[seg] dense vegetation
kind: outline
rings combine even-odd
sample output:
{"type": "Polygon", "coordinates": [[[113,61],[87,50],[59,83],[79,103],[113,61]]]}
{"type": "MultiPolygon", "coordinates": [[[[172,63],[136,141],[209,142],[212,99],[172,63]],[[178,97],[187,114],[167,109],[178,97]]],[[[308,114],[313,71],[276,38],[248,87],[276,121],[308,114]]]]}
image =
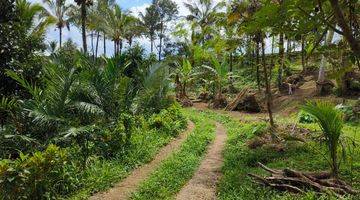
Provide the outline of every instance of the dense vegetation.
{"type": "Polygon", "coordinates": [[[214,140],[214,122],[218,121],[226,126],[229,138],[224,153],[223,177],[218,185],[217,194],[220,199],[287,199],[298,198],[311,199],[343,196],[352,200],[359,197],[352,189],[360,189],[358,128],[360,119],[360,3],[355,0],[231,0],[227,1],[195,0],[179,4],[172,0],[152,0],[142,13],[132,13],[112,0],[43,0],[41,4],[26,0],[1,0],[0,5],[0,192],[0,199],[84,199],[97,192],[105,190],[123,179],[136,168],[151,161],[160,149],[186,128],[188,118],[197,126],[181,146],[150,175],[132,195],[132,199],[172,199],[193,175],[206,152],[209,143],[214,140]],[[274,168],[291,168],[308,171],[327,170],[331,178],[317,182],[345,187],[331,192],[319,189],[318,184],[295,188],[301,195],[275,190],[282,186],[263,181],[263,187],[253,182],[248,173],[265,175],[257,166],[258,161],[274,168]],[[253,113],[238,115],[242,121],[215,112],[180,108],[194,105],[199,109],[209,108],[253,113]],[[64,40],[64,31],[81,31],[81,41],[64,40]],[[58,40],[48,42],[47,31],[55,27],[58,40]],[[142,38],[150,41],[149,47],[140,45],[142,38]],[[110,40],[113,45],[110,49],[107,45],[110,40]]]}

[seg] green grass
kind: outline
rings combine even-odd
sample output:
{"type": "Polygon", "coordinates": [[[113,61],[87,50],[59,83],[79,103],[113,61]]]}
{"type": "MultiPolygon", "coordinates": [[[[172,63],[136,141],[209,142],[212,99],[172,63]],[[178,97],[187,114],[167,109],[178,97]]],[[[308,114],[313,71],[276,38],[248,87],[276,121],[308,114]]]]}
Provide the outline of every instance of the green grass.
{"type": "Polygon", "coordinates": [[[164,161],[158,169],[156,169],[146,181],[142,183],[138,191],[133,194],[132,199],[140,200],[171,199],[185,184],[192,176],[199,165],[209,143],[214,139],[215,133],[215,124],[204,116],[195,114],[195,111],[186,111],[187,114],[196,125],[194,132],[190,134],[181,147],[180,150],[172,154],[169,158],[164,161]]]}
{"type": "Polygon", "coordinates": [[[84,173],[79,177],[77,177],[80,189],[68,198],[71,199],[86,199],[93,193],[99,191],[103,191],[111,187],[116,183],[120,181],[128,175],[135,167],[151,161],[161,147],[165,145],[173,139],[169,134],[164,133],[154,130],[142,130],[138,129],[132,137],[131,147],[127,153],[122,157],[115,158],[110,160],[94,158],[93,162],[86,168],[84,173]]]}
{"type": "MultiPolygon", "coordinates": [[[[302,199],[307,200],[314,199],[336,199],[333,197],[324,195],[319,196],[312,192],[308,192],[303,195],[297,195],[284,192],[279,192],[266,187],[261,186],[252,182],[247,173],[267,174],[262,170],[256,166],[256,162],[261,162],[273,168],[283,168],[287,167],[299,170],[311,171],[326,170],[329,168],[322,155],[326,153],[326,148],[314,142],[304,144],[293,142],[287,144],[285,152],[276,152],[271,149],[265,148],[259,148],[253,151],[247,147],[245,142],[253,137],[256,131],[254,129],[265,122],[259,122],[243,123],[228,116],[215,113],[211,111],[206,111],[206,116],[223,123],[227,129],[229,137],[224,152],[224,165],[222,169],[223,177],[218,186],[218,198],[224,200],[247,199],[302,199]]],[[[341,164],[341,177],[349,183],[356,189],[360,189],[360,148],[359,146],[354,149],[352,161],[341,164]]],[[[354,135],[356,130],[353,126],[347,125],[344,129],[345,135],[354,135]]],[[[315,124],[301,125],[311,129],[319,129],[315,124]]],[[[344,199],[359,199],[359,196],[349,196],[344,199]]],[[[279,119],[278,123],[284,123],[290,119],[279,119]]]]}

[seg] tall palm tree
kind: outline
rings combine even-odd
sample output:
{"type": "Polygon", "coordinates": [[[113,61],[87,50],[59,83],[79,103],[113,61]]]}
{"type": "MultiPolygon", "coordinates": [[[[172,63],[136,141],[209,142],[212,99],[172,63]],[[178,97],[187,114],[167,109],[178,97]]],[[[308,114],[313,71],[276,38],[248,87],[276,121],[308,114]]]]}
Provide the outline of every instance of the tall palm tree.
{"type": "Polygon", "coordinates": [[[26,0],[16,0],[16,7],[18,11],[18,15],[21,20],[22,26],[27,30],[29,35],[33,35],[40,36],[44,34],[45,34],[46,29],[51,25],[55,23],[55,21],[44,8],[40,4],[27,2],[26,0]]]}
{"type": "Polygon", "coordinates": [[[153,4],[147,8],[145,14],[141,13],[140,14],[141,23],[144,28],[145,32],[144,31],[146,38],[147,36],[150,40],[151,46],[151,53],[153,53],[154,46],[154,42],[156,38],[156,32],[159,28],[160,26],[159,22],[160,17],[159,13],[158,13],[155,5],[153,4]]]}
{"type": "Polygon", "coordinates": [[[137,18],[133,16],[129,15],[131,16],[128,16],[128,22],[124,28],[124,37],[127,41],[130,47],[132,46],[133,40],[136,37],[140,37],[145,31],[144,27],[142,26],[141,25],[141,21],[137,18]]]}
{"type": "Polygon", "coordinates": [[[109,7],[114,5],[114,1],[104,0],[97,0],[96,4],[93,6],[89,13],[88,20],[89,18],[88,23],[89,29],[90,29],[96,32],[96,38],[95,55],[93,56],[97,57],[98,53],[100,35],[101,33],[103,34],[104,46],[104,56],[106,53],[106,37],[103,22],[105,22],[106,14],[108,8],[109,10],[109,7]]]}
{"type": "Polygon", "coordinates": [[[189,10],[190,14],[186,16],[187,21],[192,21],[194,25],[194,28],[199,27],[200,29],[200,38],[201,42],[205,42],[205,37],[209,35],[211,31],[211,25],[212,25],[216,22],[218,14],[219,9],[220,9],[224,6],[225,6],[224,2],[214,3],[214,1],[212,0],[195,0],[197,1],[192,1],[192,3],[184,3],[185,7],[189,10]]]}
{"type": "Polygon", "coordinates": [[[77,5],[80,6],[81,10],[81,27],[82,31],[83,49],[84,53],[87,53],[87,49],[86,34],[86,29],[87,11],[87,6],[91,6],[93,2],[91,1],[93,0],[74,0],[77,5]]]}
{"type": "Polygon", "coordinates": [[[125,38],[125,27],[133,20],[132,17],[129,17],[126,12],[122,11],[120,7],[117,5],[115,5],[111,8],[107,9],[106,13],[106,17],[103,20],[103,27],[106,34],[111,38],[114,43],[114,54],[116,55],[121,54],[121,52],[123,45],[123,41],[125,38]]]}
{"type": "Polygon", "coordinates": [[[70,7],[71,6],[65,5],[65,0],[43,0],[43,2],[47,5],[48,9],[47,10],[51,17],[55,19],[56,21],[56,26],[59,30],[59,45],[61,49],[62,43],[62,31],[65,26],[69,31],[70,29],[69,23],[69,19],[66,15],[70,7]]]}

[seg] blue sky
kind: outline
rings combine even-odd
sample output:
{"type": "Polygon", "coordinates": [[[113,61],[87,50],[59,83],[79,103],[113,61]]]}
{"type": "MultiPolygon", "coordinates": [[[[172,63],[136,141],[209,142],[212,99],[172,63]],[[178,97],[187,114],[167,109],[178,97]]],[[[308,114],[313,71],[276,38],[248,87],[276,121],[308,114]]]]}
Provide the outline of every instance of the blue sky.
{"type": "Polygon", "coordinates": [[[116,1],[122,8],[127,9],[134,7],[138,7],[143,5],[146,4],[151,3],[151,0],[118,0],[116,1]]]}
{"type": "MultiPolygon", "coordinates": [[[[125,10],[130,10],[135,16],[140,12],[144,12],[146,8],[150,5],[152,0],[116,0],[116,2],[121,8],[125,10]]],[[[75,26],[71,26],[69,32],[67,29],[63,29],[63,38],[62,36],[63,42],[70,39],[74,42],[80,47],[82,46],[82,42],[81,33],[79,29],[75,26]]],[[[46,37],[46,43],[50,43],[52,41],[59,41],[59,30],[54,26],[49,28],[46,37]]],[[[173,0],[178,6],[179,15],[184,16],[189,13],[185,6],[184,7],[184,2],[190,2],[193,0],[173,0]]],[[[137,38],[134,42],[139,44],[143,46],[148,54],[150,50],[150,41],[146,38],[137,38]]],[[[110,40],[106,40],[106,54],[109,56],[113,55],[114,50],[113,48],[113,44],[110,40]]],[[[102,38],[99,42],[99,55],[103,54],[103,43],[102,38]]],[[[92,50],[91,40],[90,37],[87,37],[88,52],[92,50]]],[[[42,0],[27,0],[31,2],[36,2],[42,4],[42,0]]],[[[67,3],[73,3],[75,0],[66,0],[67,3]]],[[[223,0],[214,0],[214,2],[219,2],[223,0]]],[[[155,41],[155,48],[158,42],[159,41],[155,41]]],[[[175,25],[172,22],[171,26],[175,25]]],[[[154,52],[156,54],[156,47],[154,52]]],[[[95,47],[95,41],[94,44],[95,47]]],[[[126,44],[125,47],[126,49],[126,44]]]]}
{"type": "MultiPolygon", "coordinates": [[[[130,10],[135,16],[140,12],[144,12],[146,8],[151,4],[152,0],[116,0],[116,2],[121,8],[125,10],[130,10]]],[[[82,46],[81,32],[77,27],[71,26],[69,32],[67,29],[63,29],[63,38],[62,36],[63,42],[70,39],[74,42],[80,47],[82,46]]],[[[54,26],[49,28],[46,37],[46,43],[50,43],[52,41],[59,41],[59,30],[54,26]]],[[[193,0],[172,0],[178,5],[179,15],[184,16],[188,14],[188,10],[184,7],[184,2],[190,2],[193,0]]],[[[134,42],[139,44],[143,46],[148,54],[150,50],[150,41],[146,38],[137,38],[134,42]]],[[[107,48],[106,54],[109,56],[113,55],[113,44],[110,40],[106,40],[107,48]]],[[[91,40],[89,36],[87,39],[88,51],[91,51],[92,47],[91,46],[91,40]]],[[[103,54],[103,50],[102,46],[103,42],[101,38],[99,51],[99,55],[103,54]]],[[[42,0],[29,0],[27,1],[43,4],[42,0]]],[[[66,0],[67,3],[73,3],[75,0],[66,0]]],[[[222,0],[213,0],[216,2],[220,2],[222,0]]],[[[155,41],[155,46],[157,45],[158,41],[155,41]]],[[[174,23],[170,24],[174,26],[174,23]]],[[[154,52],[156,54],[156,48],[154,52]]],[[[125,47],[126,49],[126,44],[125,47]]]]}
{"type": "MultiPolygon", "coordinates": [[[[139,12],[144,12],[145,8],[149,6],[152,0],[116,0],[116,2],[122,9],[129,10],[136,16],[139,12]]],[[[82,46],[81,32],[77,27],[71,26],[69,31],[66,29],[63,30],[63,41],[70,39],[74,42],[80,47],[82,46]]],[[[59,34],[58,29],[54,26],[49,28],[46,37],[46,43],[50,43],[52,41],[59,41],[59,34]]],[[[173,0],[178,6],[179,11],[179,15],[182,16],[187,15],[188,12],[183,3],[186,2],[190,2],[193,0],[173,0]]],[[[148,54],[150,50],[150,41],[146,38],[137,38],[134,42],[138,43],[143,46],[148,54]]],[[[109,39],[106,42],[107,55],[109,56],[113,55],[114,50],[113,48],[113,44],[109,39]]],[[[266,39],[266,52],[271,52],[270,46],[272,45],[270,39],[266,39]]],[[[99,55],[103,54],[103,43],[102,38],[99,42],[99,55]]],[[[88,51],[92,50],[91,40],[89,36],[87,39],[88,51]]],[[[28,0],[31,2],[36,2],[42,4],[42,0],[28,0]]],[[[69,3],[73,3],[73,0],[65,0],[69,3]]],[[[218,2],[222,0],[213,0],[218,2]]],[[[155,41],[156,46],[158,41],[155,41]]],[[[94,41],[94,47],[95,45],[95,39],[94,41]]],[[[154,52],[156,54],[156,48],[154,52]]],[[[125,47],[126,49],[126,44],[125,47]]]]}
{"type": "MultiPolygon", "coordinates": [[[[126,10],[131,10],[135,15],[139,12],[144,10],[151,2],[151,0],[116,0],[116,3],[122,8],[126,10]]],[[[66,29],[63,30],[63,42],[67,41],[66,40],[70,39],[74,42],[80,47],[82,46],[81,32],[80,31],[77,27],[73,26],[71,26],[69,31],[66,29]]],[[[50,43],[52,41],[59,41],[59,30],[54,27],[56,26],[53,26],[48,29],[46,36],[46,43],[50,43]]],[[[109,40],[107,40],[106,43],[107,52],[106,52],[109,56],[113,54],[114,50],[113,49],[113,43],[109,40]]],[[[144,47],[147,51],[149,48],[149,43],[145,38],[141,38],[135,41],[144,46],[144,47]]],[[[100,47],[99,48],[99,54],[103,54],[103,50],[102,46],[103,42],[102,39],[99,43],[100,47]]],[[[87,42],[88,47],[88,51],[91,51],[91,41],[90,37],[88,37],[87,42]]],[[[43,4],[42,0],[29,0],[29,1],[34,3],[35,2],[43,5],[43,4]]],[[[67,2],[71,3],[74,1],[72,0],[67,0],[67,2]]]]}

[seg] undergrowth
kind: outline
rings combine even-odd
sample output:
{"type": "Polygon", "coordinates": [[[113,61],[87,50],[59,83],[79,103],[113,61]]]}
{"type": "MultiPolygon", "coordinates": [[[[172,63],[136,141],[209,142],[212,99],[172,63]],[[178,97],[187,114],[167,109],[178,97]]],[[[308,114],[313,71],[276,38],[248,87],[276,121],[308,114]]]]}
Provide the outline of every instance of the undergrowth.
{"type": "MultiPolygon", "coordinates": [[[[289,143],[289,144],[284,152],[277,152],[272,149],[262,147],[254,150],[248,148],[245,142],[256,136],[253,128],[265,123],[255,121],[253,122],[243,123],[228,116],[210,111],[206,111],[206,116],[211,118],[224,124],[228,132],[228,140],[224,152],[224,165],[222,169],[223,177],[218,186],[218,198],[223,200],[246,199],[301,199],[305,200],[326,199],[337,199],[332,196],[322,195],[320,196],[314,192],[308,192],[302,195],[293,194],[285,192],[281,192],[265,187],[253,182],[246,174],[251,173],[266,175],[264,171],[255,165],[257,162],[261,162],[272,168],[290,168],[298,170],[311,171],[315,171],[328,170],[328,166],[323,156],[327,152],[324,145],[320,146],[314,142],[309,142],[305,144],[294,142],[289,143]]],[[[352,153],[348,155],[349,159],[341,165],[340,172],[340,177],[350,184],[356,189],[360,189],[360,147],[352,148],[352,153]]],[[[354,135],[356,131],[355,127],[347,126],[343,129],[348,136],[354,135]]],[[[359,199],[359,196],[346,196],[345,199],[359,199]]],[[[315,126],[312,124],[307,125],[310,129],[314,130],[315,126]]]]}

